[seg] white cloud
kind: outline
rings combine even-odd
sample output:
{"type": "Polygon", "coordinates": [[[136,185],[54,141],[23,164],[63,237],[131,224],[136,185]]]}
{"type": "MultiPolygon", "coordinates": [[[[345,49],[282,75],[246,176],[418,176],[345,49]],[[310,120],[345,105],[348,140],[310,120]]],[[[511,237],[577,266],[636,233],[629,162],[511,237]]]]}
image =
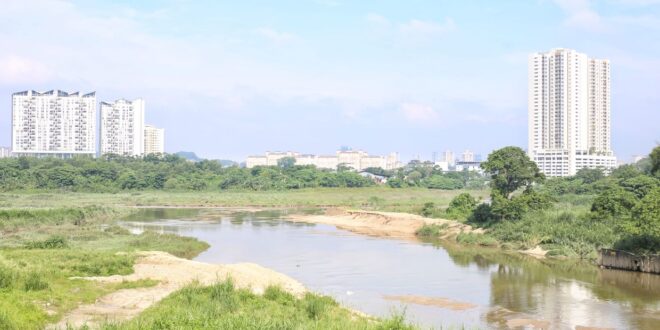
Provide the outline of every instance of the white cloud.
{"type": "Polygon", "coordinates": [[[26,58],[13,55],[11,55],[0,58],[0,83],[42,83],[50,80],[53,76],[52,71],[47,68],[43,63],[26,58]]]}
{"type": "Polygon", "coordinates": [[[296,35],[290,33],[277,31],[271,28],[262,27],[255,30],[256,33],[261,36],[275,43],[281,44],[295,41],[299,39],[296,35]]]}
{"type": "Polygon", "coordinates": [[[408,121],[418,123],[431,123],[439,119],[438,113],[430,106],[422,104],[412,103],[405,103],[401,105],[400,110],[403,115],[408,121]]]}
{"type": "Polygon", "coordinates": [[[569,26],[583,28],[589,30],[601,30],[604,28],[601,17],[596,11],[591,8],[591,4],[589,0],[554,0],[557,5],[562,9],[567,16],[565,24],[569,26]]]}
{"type": "Polygon", "coordinates": [[[443,23],[440,23],[432,21],[424,21],[416,19],[413,19],[406,23],[400,24],[399,28],[401,32],[407,35],[420,36],[432,36],[439,35],[455,30],[456,26],[454,22],[451,18],[447,18],[443,23]]]}
{"type": "Polygon", "coordinates": [[[370,23],[376,25],[384,26],[388,26],[390,25],[390,21],[385,17],[381,15],[374,13],[370,13],[366,16],[366,20],[370,23]]]}

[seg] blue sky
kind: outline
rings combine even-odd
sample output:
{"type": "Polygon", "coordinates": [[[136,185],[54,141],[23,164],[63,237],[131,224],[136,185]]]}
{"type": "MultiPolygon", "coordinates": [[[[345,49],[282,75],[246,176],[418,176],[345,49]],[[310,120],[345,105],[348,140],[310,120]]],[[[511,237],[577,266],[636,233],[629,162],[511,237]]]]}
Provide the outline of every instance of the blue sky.
{"type": "Polygon", "coordinates": [[[0,16],[0,95],[5,95],[6,102],[0,102],[0,145],[10,145],[10,93],[28,89],[97,92],[98,101],[142,97],[146,100],[147,122],[166,129],[166,151],[189,150],[205,157],[242,160],[246,155],[272,150],[293,150],[309,153],[332,153],[343,144],[378,155],[397,150],[405,160],[418,154],[429,159],[433,151],[471,149],[482,154],[506,145],[527,146],[527,54],[559,47],[574,48],[591,56],[612,60],[612,146],[619,157],[627,161],[632,155],[648,153],[660,140],[660,0],[523,0],[517,1],[359,0],[212,1],[208,0],[122,1],[3,0],[0,16]]]}

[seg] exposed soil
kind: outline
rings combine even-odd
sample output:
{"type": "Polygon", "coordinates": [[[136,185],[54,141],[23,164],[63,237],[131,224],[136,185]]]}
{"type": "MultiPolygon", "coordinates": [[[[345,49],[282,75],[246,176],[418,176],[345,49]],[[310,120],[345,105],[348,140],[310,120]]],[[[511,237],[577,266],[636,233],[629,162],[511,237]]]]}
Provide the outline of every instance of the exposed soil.
{"type": "Polygon", "coordinates": [[[384,299],[388,300],[420,305],[431,306],[449,309],[456,311],[460,311],[470,309],[477,307],[476,305],[470,303],[455,301],[450,299],[437,297],[430,297],[409,295],[395,296],[391,296],[385,295],[384,299]]]}
{"type": "Polygon", "coordinates": [[[329,209],[324,215],[290,215],[287,220],[299,222],[327,224],[336,226],[337,228],[371,236],[401,238],[414,238],[417,231],[423,226],[429,224],[445,225],[446,227],[442,238],[448,238],[457,235],[462,232],[467,233],[483,233],[483,229],[474,229],[470,226],[451,220],[426,218],[418,215],[403,213],[368,211],[333,209],[329,209]]]}
{"type": "Polygon", "coordinates": [[[86,277],[82,279],[108,283],[120,283],[124,281],[135,281],[145,279],[152,279],[160,282],[157,286],[146,288],[124,289],[112,293],[98,299],[95,303],[81,306],[65,315],[59,322],[48,327],[50,329],[66,329],[68,325],[76,328],[87,325],[93,328],[103,322],[108,321],[112,322],[128,320],[136,316],[142,311],[186,285],[196,281],[201,285],[208,285],[231,278],[237,288],[250,288],[254,293],[261,294],[269,285],[277,285],[300,298],[306,291],[303,285],[297,281],[285,275],[251,263],[245,263],[224,265],[210,264],[179,258],[164,252],[142,252],[135,264],[133,274],[123,276],[117,275],[106,277],[86,277]]]}

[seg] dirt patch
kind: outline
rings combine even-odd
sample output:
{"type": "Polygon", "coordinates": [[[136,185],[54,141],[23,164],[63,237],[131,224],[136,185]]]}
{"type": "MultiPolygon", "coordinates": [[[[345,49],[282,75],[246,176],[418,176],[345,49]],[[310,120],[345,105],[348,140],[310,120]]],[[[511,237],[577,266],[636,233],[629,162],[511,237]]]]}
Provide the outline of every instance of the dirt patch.
{"type": "Polygon", "coordinates": [[[331,209],[322,215],[290,215],[286,220],[300,222],[326,224],[335,226],[338,228],[366,235],[382,237],[405,238],[414,238],[416,233],[422,226],[433,224],[444,226],[443,235],[444,238],[455,236],[462,232],[469,233],[483,233],[482,229],[474,229],[470,226],[451,220],[427,218],[417,215],[403,213],[368,211],[331,209]]]}
{"type": "Polygon", "coordinates": [[[432,297],[416,296],[412,295],[392,296],[385,295],[384,299],[392,301],[396,301],[413,304],[437,307],[449,309],[456,311],[460,311],[470,309],[477,307],[476,305],[469,303],[456,301],[446,298],[432,297]]]}
{"type": "Polygon", "coordinates": [[[521,252],[528,255],[538,258],[545,258],[548,251],[545,250],[539,246],[536,246],[535,248],[522,251],[521,252]]]}
{"type": "Polygon", "coordinates": [[[290,277],[252,263],[245,263],[224,265],[210,264],[179,258],[164,252],[142,252],[135,264],[133,274],[123,276],[119,275],[104,277],[84,277],[83,279],[107,283],[117,283],[147,279],[158,280],[159,284],[153,287],[145,288],[126,289],[117,291],[100,298],[95,303],[80,306],[63,317],[61,321],[48,327],[48,329],[66,329],[68,325],[76,328],[86,325],[94,327],[105,321],[113,322],[129,320],[144,310],[182,287],[195,281],[202,285],[209,285],[231,277],[238,288],[249,288],[257,294],[262,294],[269,285],[277,285],[300,298],[306,291],[303,285],[290,277]]]}
{"type": "Polygon", "coordinates": [[[506,329],[549,329],[551,325],[550,321],[537,319],[530,315],[523,313],[515,312],[505,308],[499,307],[494,307],[485,316],[487,321],[492,324],[497,326],[497,328],[506,329]]]}
{"type": "Polygon", "coordinates": [[[575,330],[615,330],[615,328],[606,328],[600,327],[582,326],[579,325],[575,327],[575,330]]]}
{"type": "Polygon", "coordinates": [[[549,321],[532,319],[526,318],[515,318],[507,320],[506,324],[510,329],[521,328],[544,329],[549,329],[550,323],[549,321]]]}

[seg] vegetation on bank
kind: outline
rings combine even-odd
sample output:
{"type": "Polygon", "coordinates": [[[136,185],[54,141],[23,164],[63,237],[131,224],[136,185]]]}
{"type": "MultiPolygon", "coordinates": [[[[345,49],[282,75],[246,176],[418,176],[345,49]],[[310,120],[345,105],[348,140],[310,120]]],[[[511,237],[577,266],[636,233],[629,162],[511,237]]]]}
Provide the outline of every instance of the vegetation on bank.
{"type": "MultiPolygon", "coordinates": [[[[598,248],[611,247],[638,253],[657,253],[660,249],[660,147],[656,147],[646,160],[636,165],[625,165],[615,169],[608,177],[599,169],[581,169],[574,177],[545,179],[520,148],[508,147],[493,152],[482,166],[491,175],[491,194],[489,203],[477,204],[471,196],[459,195],[450,202],[450,207],[444,210],[427,203],[420,212],[425,215],[457,219],[487,230],[485,235],[466,234],[458,236],[456,240],[463,243],[519,249],[529,249],[540,245],[552,256],[564,256],[595,259],[598,248]]],[[[442,229],[427,226],[418,231],[420,236],[442,235],[442,229]]]]}
{"type": "Polygon", "coordinates": [[[384,320],[360,316],[344,308],[331,298],[310,293],[299,299],[277,287],[268,287],[263,295],[256,295],[246,289],[236,289],[230,280],[206,287],[193,284],[171,295],[130,321],[124,323],[103,325],[103,330],[125,329],[274,329],[381,329],[386,330],[415,329],[411,326],[406,324],[401,314],[384,320]]]}
{"type": "Polygon", "coordinates": [[[146,232],[140,235],[132,235],[125,229],[113,224],[118,217],[128,214],[128,210],[109,207],[88,206],[79,208],[25,209],[0,209],[0,329],[42,329],[46,324],[56,321],[66,312],[83,303],[91,303],[101,296],[120,289],[153,286],[153,281],[126,282],[114,284],[89,282],[84,280],[71,280],[70,277],[103,276],[133,273],[134,251],[145,250],[156,250],[165,251],[181,257],[193,257],[208,248],[208,244],[192,238],[146,232]]]}

